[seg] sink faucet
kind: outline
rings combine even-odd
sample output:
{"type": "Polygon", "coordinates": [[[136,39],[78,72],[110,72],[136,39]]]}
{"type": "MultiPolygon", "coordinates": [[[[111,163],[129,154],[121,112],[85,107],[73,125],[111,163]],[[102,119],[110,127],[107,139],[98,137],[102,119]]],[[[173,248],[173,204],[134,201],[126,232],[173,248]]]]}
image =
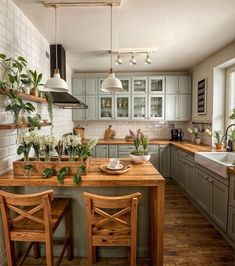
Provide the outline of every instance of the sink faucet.
{"type": "Polygon", "coordinates": [[[232,150],[232,143],[230,139],[228,142],[228,130],[233,126],[235,126],[234,122],[233,124],[231,124],[226,128],[225,133],[222,138],[222,139],[224,138],[227,151],[231,152],[232,150]]]}

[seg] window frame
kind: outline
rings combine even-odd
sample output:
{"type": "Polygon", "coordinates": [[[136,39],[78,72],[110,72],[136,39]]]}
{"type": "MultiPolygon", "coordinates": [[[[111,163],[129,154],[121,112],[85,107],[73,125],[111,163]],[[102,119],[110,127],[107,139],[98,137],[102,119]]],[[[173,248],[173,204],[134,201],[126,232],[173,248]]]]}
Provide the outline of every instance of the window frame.
{"type": "MultiPolygon", "coordinates": [[[[225,110],[225,128],[232,123],[232,121],[229,117],[231,113],[232,108],[234,108],[235,106],[231,106],[231,94],[230,81],[230,77],[231,73],[234,73],[235,76],[235,65],[233,65],[226,69],[226,93],[225,110]]],[[[234,94],[235,96],[235,91],[234,94]]]]}

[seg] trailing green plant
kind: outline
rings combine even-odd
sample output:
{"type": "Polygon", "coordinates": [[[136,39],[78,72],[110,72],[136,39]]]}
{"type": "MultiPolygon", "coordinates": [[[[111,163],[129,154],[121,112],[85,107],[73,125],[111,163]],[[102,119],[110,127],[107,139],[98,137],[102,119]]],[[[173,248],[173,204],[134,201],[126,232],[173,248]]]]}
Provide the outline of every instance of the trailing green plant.
{"type": "Polygon", "coordinates": [[[86,167],[82,165],[80,167],[79,165],[78,172],[78,173],[73,176],[73,181],[77,186],[81,181],[81,176],[83,173],[84,175],[86,171],[86,167]]]}
{"type": "Polygon", "coordinates": [[[54,172],[54,168],[45,168],[42,173],[43,177],[48,178],[52,176],[53,176],[54,172]]]}
{"type": "Polygon", "coordinates": [[[57,176],[57,181],[62,184],[63,182],[64,184],[64,179],[67,174],[68,176],[69,171],[70,171],[69,167],[63,167],[58,171],[57,176]]]}
{"type": "Polygon", "coordinates": [[[35,127],[36,128],[39,130],[41,129],[41,125],[40,120],[41,122],[41,116],[38,114],[37,114],[33,117],[28,116],[30,117],[28,117],[29,131],[34,131],[35,127]]]}
{"type": "Polygon", "coordinates": [[[29,75],[25,74],[26,70],[27,62],[22,56],[20,56],[16,59],[12,58],[8,58],[5,54],[1,53],[0,56],[0,64],[3,70],[2,76],[0,80],[0,89],[13,88],[18,91],[22,90],[22,85],[24,84],[28,84],[29,79],[29,75]]]}
{"type": "Polygon", "coordinates": [[[37,73],[37,71],[36,70],[32,71],[34,70],[29,70],[29,75],[30,73],[29,77],[30,83],[34,86],[32,87],[44,86],[44,84],[40,83],[42,79],[42,73],[37,73]]]}
{"type": "Polygon", "coordinates": [[[44,94],[47,101],[47,107],[50,120],[51,124],[51,129],[53,129],[53,118],[54,120],[53,111],[53,100],[52,96],[50,92],[45,92],[44,94]]]}

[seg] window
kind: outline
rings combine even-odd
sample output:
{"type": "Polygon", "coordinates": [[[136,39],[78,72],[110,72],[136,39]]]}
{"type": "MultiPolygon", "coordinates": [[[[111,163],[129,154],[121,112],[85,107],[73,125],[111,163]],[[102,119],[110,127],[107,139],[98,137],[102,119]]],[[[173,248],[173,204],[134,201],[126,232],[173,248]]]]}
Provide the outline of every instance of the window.
{"type": "Polygon", "coordinates": [[[225,109],[226,107],[226,119],[225,117],[226,126],[227,126],[232,123],[231,119],[229,119],[230,114],[232,109],[235,108],[235,65],[233,65],[233,66],[227,69],[226,74],[226,82],[227,86],[226,91],[226,104],[225,109]]]}

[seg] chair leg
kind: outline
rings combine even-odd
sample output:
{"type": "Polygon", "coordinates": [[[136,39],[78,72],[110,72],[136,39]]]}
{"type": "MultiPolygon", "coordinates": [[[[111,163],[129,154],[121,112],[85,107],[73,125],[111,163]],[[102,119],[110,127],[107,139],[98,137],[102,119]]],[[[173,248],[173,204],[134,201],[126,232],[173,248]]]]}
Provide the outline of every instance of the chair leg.
{"type": "Polygon", "coordinates": [[[130,265],[132,266],[136,266],[136,245],[132,245],[130,248],[130,265]]]}
{"type": "Polygon", "coordinates": [[[15,250],[14,242],[12,241],[6,241],[6,248],[7,258],[8,266],[14,266],[16,265],[15,250]]]}
{"type": "Polygon", "coordinates": [[[69,261],[73,259],[73,250],[72,233],[72,214],[71,205],[69,209],[66,213],[65,216],[65,228],[66,238],[68,242],[67,251],[67,260],[69,260],[69,261]]]}
{"type": "Polygon", "coordinates": [[[87,242],[88,240],[87,247],[87,264],[88,266],[92,266],[93,264],[93,249],[91,240],[88,239],[87,242]]]}
{"type": "Polygon", "coordinates": [[[40,248],[39,243],[35,242],[33,244],[34,258],[35,259],[37,259],[41,257],[40,250],[40,248]]]}
{"type": "Polygon", "coordinates": [[[55,265],[52,263],[54,263],[53,260],[54,262],[53,253],[53,243],[52,238],[47,238],[46,241],[46,256],[47,266],[51,266],[55,265]]]}
{"type": "Polygon", "coordinates": [[[96,255],[96,246],[93,246],[92,249],[92,263],[96,263],[97,258],[96,255]]]}

